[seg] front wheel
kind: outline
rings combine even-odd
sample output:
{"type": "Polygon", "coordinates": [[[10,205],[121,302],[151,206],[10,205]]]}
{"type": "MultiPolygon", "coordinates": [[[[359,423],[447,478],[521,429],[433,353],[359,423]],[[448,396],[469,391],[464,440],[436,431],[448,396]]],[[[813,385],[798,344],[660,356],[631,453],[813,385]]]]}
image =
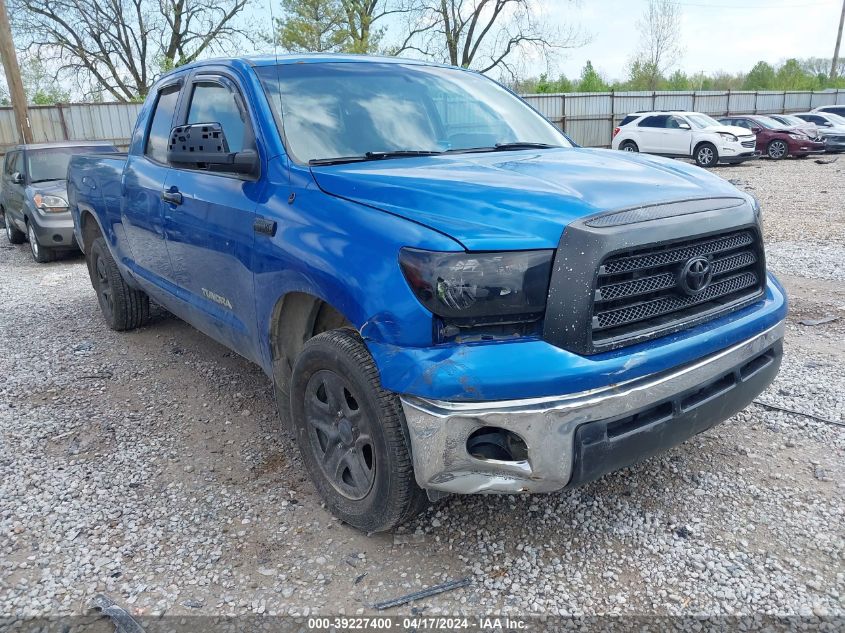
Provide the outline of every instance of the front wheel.
{"type": "Polygon", "coordinates": [[[778,139],[771,141],[767,147],[767,154],[770,159],[777,160],[785,158],[788,154],[788,145],[782,140],[778,139]]]}
{"type": "Polygon", "coordinates": [[[31,222],[27,222],[27,236],[30,246],[31,254],[34,260],[38,263],[47,263],[53,261],[56,257],[55,249],[45,247],[40,244],[36,233],[31,222]]]}
{"type": "Polygon", "coordinates": [[[695,155],[695,161],[697,165],[703,168],[709,168],[714,166],[718,163],[719,157],[716,147],[710,143],[703,143],[697,147],[695,155]]]}
{"type": "Polygon", "coordinates": [[[89,274],[103,315],[108,326],[113,330],[122,331],[138,328],[149,319],[149,298],[145,293],[128,285],[122,276],[103,238],[98,236],[93,242],[87,256],[89,274]]]}
{"type": "Polygon", "coordinates": [[[382,388],[374,361],[357,333],[347,328],[321,333],[308,341],[295,362],[291,382],[291,412],[298,445],[306,468],[316,488],[333,514],[345,522],[367,533],[389,530],[407,521],[425,507],[428,498],[415,481],[405,420],[398,397],[382,388]]]}

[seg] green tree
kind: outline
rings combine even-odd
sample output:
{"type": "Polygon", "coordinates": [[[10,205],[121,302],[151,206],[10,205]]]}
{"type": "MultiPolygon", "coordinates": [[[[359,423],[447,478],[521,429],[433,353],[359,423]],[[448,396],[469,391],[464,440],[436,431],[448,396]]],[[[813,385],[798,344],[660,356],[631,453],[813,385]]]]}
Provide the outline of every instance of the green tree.
{"type": "Polygon", "coordinates": [[[778,90],[811,90],[819,87],[817,79],[805,71],[798,60],[793,58],[786,61],[778,70],[776,76],[776,85],[778,90]]]}
{"type": "Polygon", "coordinates": [[[678,69],[665,81],[665,89],[669,90],[686,91],[691,90],[691,82],[689,77],[682,71],[678,69]]]}
{"type": "Polygon", "coordinates": [[[665,81],[657,68],[652,62],[642,59],[634,59],[628,71],[629,78],[625,89],[632,90],[656,90],[660,89],[662,83],[665,81]]]}
{"type": "Polygon", "coordinates": [[[534,85],[534,91],[541,94],[560,93],[573,91],[573,85],[571,81],[562,74],[561,74],[557,80],[550,80],[547,73],[542,73],[534,85]]]}
{"type": "Polygon", "coordinates": [[[345,26],[346,17],[340,0],[282,0],[283,16],[276,19],[276,37],[281,47],[292,52],[337,52],[343,50],[349,41],[349,33],[345,26]]]}
{"type": "Polygon", "coordinates": [[[769,64],[763,61],[758,61],[746,77],[743,85],[743,89],[748,90],[773,90],[777,81],[775,69],[769,64]]]}
{"type": "Polygon", "coordinates": [[[345,19],[344,27],[349,37],[344,46],[344,51],[350,53],[369,54],[377,52],[381,41],[386,29],[374,27],[376,21],[393,12],[384,8],[385,2],[381,0],[342,0],[341,5],[345,19]]]}
{"type": "Polygon", "coordinates": [[[590,60],[588,60],[582,70],[580,79],[576,88],[578,92],[605,92],[609,90],[609,86],[601,76],[594,68],[590,60]]]}

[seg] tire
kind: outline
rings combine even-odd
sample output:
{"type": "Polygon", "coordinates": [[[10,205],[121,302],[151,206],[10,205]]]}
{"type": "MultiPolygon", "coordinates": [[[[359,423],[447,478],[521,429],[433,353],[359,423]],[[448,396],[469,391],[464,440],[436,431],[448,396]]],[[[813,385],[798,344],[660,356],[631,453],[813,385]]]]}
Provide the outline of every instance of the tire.
{"type": "Polygon", "coordinates": [[[767,154],[770,159],[775,160],[780,160],[787,157],[789,153],[788,145],[784,140],[776,139],[770,142],[767,147],[767,154]]]}
{"type": "Polygon", "coordinates": [[[639,152],[639,148],[635,142],[631,140],[626,140],[620,144],[619,148],[621,151],[632,152],[639,152]]]}
{"type": "Polygon", "coordinates": [[[694,159],[697,165],[703,168],[709,168],[713,167],[718,163],[719,157],[716,147],[710,143],[703,143],[696,147],[694,159]]]}
{"type": "Polygon", "coordinates": [[[47,263],[56,260],[56,250],[42,246],[38,240],[36,233],[31,222],[27,222],[27,236],[30,246],[30,251],[33,258],[37,263],[47,263]]]}
{"type": "Polygon", "coordinates": [[[150,312],[149,299],[145,293],[129,286],[123,278],[103,238],[98,236],[93,242],[86,259],[92,284],[97,294],[98,301],[106,323],[112,330],[123,331],[138,328],[148,321],[150,312]]]}
{"type": "Polygon", "coordinates": [[[9,243],[17,245],[17,244],[21,244],[26,240],[26,235],[21,231],[15,227],[10,219],[5,218],[5,212],[4,210],[5,230],[6,236],[9,243]]]}
{"type": "Polygon", "coordinates": [[[390,530],[412,518],[427,505],[427,496],[415,481],[405,420],[397,395],[381,388],[379,375],[373,360],[358,334],[352,330],[344,328],[321,333],[308,341],[294,364],[291,383],[291,410],[294,430],[302,457],[312,481],[331,512],[341,520],[367,533],[390,530]]]}

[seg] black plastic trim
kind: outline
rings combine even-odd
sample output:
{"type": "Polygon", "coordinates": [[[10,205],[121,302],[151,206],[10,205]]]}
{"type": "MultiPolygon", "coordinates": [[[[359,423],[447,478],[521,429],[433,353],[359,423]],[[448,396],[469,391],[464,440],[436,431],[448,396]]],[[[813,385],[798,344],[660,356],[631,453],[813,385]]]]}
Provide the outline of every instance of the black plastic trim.
{"type": "Polygon", "coordinates": [[[680,331],[749,305],[762,297],[763,289],[736,302],[667,325],[644,330],[628,336],[614,338],[595,343],[592,339],[592,312],[599,267],[610,256],[627,251],[652,246],[656,247],[696,239],[702,239],[724,233],[748,230],[753,233],[757,247],[757,270],[762,277],[762,286],[765,287],[765,261],[759,224],[751,204],[747,202],[739,206],[678,215],[623,225],[596,227],[589,224],[596,216],[576,221],[567,226],[561,237],[553,264],[542,339],[556,346],[581,354],[592,354],[607,351],[680,331]]]}
{"type": "Polygon", "coordinates": [[[663,452],[720,423],[743,409],[773,381],[779,369],[783,353],[782,340],[767,349],[704,384],[676,395],[672,398],[626,414],[620,417],[592,422],[579,426],[575,432],[572,476],[566,487],[572,487],[590,482],[608,473],[630,466],[651,456],[663,452]]]}

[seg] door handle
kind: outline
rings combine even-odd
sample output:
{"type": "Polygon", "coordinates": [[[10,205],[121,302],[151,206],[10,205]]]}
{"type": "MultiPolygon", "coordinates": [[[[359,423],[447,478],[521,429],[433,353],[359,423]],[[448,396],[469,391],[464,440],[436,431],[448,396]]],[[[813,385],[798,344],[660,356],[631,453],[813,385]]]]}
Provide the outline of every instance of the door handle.
{"type": "Polygon", "coordinates": [[[277,227],[277,223],[275,221],[264,218],[256,218],[253,227],[255,232],[258,233],[271,236],[275,236],[277,227]]]}
{"type": "Polygon", "coordinates": [[[162,200],[171,204],[178,205],[182,204],[183,200],[183,197],[176,187],[171,187],[170,189],[162,191],[161,196],[162,200]]]}

